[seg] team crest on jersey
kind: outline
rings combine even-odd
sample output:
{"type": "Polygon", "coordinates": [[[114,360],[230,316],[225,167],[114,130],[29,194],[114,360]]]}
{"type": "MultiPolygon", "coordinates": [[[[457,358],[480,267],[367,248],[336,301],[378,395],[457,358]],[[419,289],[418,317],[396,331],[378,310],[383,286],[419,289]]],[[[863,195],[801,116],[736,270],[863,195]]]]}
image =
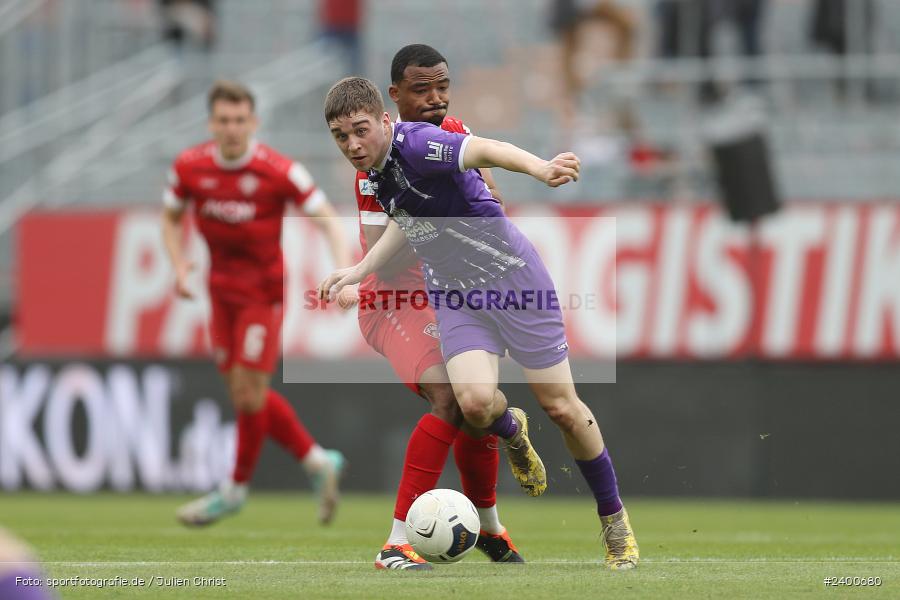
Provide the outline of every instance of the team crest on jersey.
{"type": "Polygon", "coordinates": [[[359,191],[361,195],[368,196],[375,195],[375,189],[371,181],[367,179],[360,179],[358,182],[359,191]]]}
{"type": "Polygon", "coordinates": [[[440,339],[440,335],[438,327],[436,323],[432,322],[427,324],[422,332],[436,339],[440,339]]]}
{"type": "Polygon", "coordinates": [[[259,181],[257,177],[251,174],[247,174],[238,179],[238,186],[243,194],[246,196],[251,196],[257,189],[259,185],[259,181]]]}

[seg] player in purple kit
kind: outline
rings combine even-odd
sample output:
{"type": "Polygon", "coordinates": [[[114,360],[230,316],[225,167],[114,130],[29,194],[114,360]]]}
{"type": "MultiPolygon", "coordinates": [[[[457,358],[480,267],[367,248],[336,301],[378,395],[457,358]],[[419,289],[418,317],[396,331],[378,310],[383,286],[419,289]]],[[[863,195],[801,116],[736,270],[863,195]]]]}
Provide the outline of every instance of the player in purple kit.
{"type": "Polygon", "coordinates": [[[477,169],[495,167],[528,174],[554,188],[578,179],[580,162],[573,153],[564,153],[547,162],[508,143],[448,132],[427,123],[392,123],[376,85],[366,79],[355,77],[341,80],[332,87],[325,100],[325,118],[337,146],[357,170],[367,172],[378,201],[392,220],[382,237],[356,266],[334,272],[320,285],[320,295],[332,298],[345,286],[356,283],[382,266],[409,242],[422,262],[429,297],[437,316],[443,354],[454,392],[466,421],[474,427],[487,429],[506,441],[514,476],[534,496],[546,490],[546,473],[527,437],[527,422],[521,409],[507,408],[506,399],[498,389],[499,358],[507,353],[524,367],[525,376],[543,409],[560,429],[567,446],[594,495],[601,522],[606,564],[612,569],[631,569],[639,562],[638,546],[619,495],[614,470],[594,415],[576,394],[569,363],[563,320],[551,278],[532,244],[505,216],[488,191],[477,169]]]}

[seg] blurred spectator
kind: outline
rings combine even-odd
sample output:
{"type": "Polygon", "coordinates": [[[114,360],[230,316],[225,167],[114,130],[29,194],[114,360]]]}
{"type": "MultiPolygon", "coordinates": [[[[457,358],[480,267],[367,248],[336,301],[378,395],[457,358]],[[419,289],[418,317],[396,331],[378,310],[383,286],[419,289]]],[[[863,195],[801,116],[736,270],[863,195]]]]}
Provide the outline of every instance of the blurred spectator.
{"type": "Polygon", "coordinates": [[[836,54],[846,54],[856,52],[869,52],[873,51],[872,34],[876,15],[874,2],[870,0],[853,0],[853,13],[848,13],[849,2],[845,0],[817,0],[813,9],[812,30],[813,41],[836,54]],[[851,40],[856,42],[851,48],[851,40]]]}
{"type": "MultiPolygon", "coordinates": [[[[685,35],[692,14],[697,7],[687,5],[688,0],[657,0],[656,13],[658,24],[658,34],[657,49],[658,55],[664,58],[675,58],[697,54],[695,43],[688,43],[689,34],[685,35]]],[[[692,29],[698,26],[692,23],[692,29]]]]}
{"type": "Polygon", "coordinates": [[[576,57],[583,40],[583,29],[590,21],[601,21],[610,26],[615,34],[614,55],[617,60],[624,62],[633,58],[636,26],[634,14],[629,10],[613,0],[553,0],[550,22],[550,26],[559,36],[561,44],[561,68],[565,85],[563,101],[564,128],[570,129],[574,121],[577,103],[583,88],[582,79],[578,71],[576,57]]]}
{"type": "MultiPolygon", "coordinates": [[[[761,24],[768,0],[658,0],[657,11],[659,22],[659,35],[658,46],[660,55],[667,58],[686,57],[712,58],[715,54],[714,43],[716,28],[724,22],[731,22],[736,28],[743,56],[754,58],[762,55],[761,24]]],[[[700,85],[700,99],[705,102],[714,102],[721,99],[722,91],[718,83],[708,79],[700,85]]],[[[751,79],[748,83],[756,83],[751,79]]]]}
{"type": "MultiPolygon", "coordinates": [[[[842,55],[870,53],[874,51],[874,28],[877,15],[874,0],[854,0],[852,5],[846,0],[816,0],[812,15],[811,37],[814,42],[834,54],[842,55]]],[[[877,85],[874,80],[865,80],[864,87],[866,97],[870,100],[876,100],[878,95],[877,85]]],[[[848,80],[844,77],[839,77],[836,82],[838,92],[842,95],[847,92],[848,80]]]]}
{"type": "Polygon", "coordinates": [[[364,75],[360,37],[362,20],[363,0],[320,0],[319,7],[319,18],[320,30],[322,38],[338,45],[346,56],[349,74],[356,75],[364,75]]]}
{"type": "Polygon", "coordinates": [[[578,105],[584,90],[584,75],[579,68],[578,56],[584,45],[587,26],[599,21],[611,29],[614,36],[612,49],[613,57],[618,63],[626,63],[634,58],[636,48],[637,20],[634,10],[619,0],[552,0],[550,25],[560,38],[561,50],[560,56],[564,87],[560,103],[562,109],[561,132],[564,137],[561,146],[573,149],[588,163],[603,163],[623,154],[635,172],[648,173],[660,162],[669,158],[668,154],[653,147],[641,138],[640,122],[634,106],[636,90],[619,82],[614,91],[616,125],[624,138],[625,148],[618,139],[598,136],[592,138],[584,136],[591,133],[579,125],[579,137],[575,139],[578,105]]]}
{"type": "Polygon", "coordinates": [[[216,35],[216,20],[214,10],[214,0],[159,0],[163,21],[163,38],[170,41],[177,47],[181,48],[187,40],[198,42],[202,48],[208,51],[213,47],[216,35]]]}

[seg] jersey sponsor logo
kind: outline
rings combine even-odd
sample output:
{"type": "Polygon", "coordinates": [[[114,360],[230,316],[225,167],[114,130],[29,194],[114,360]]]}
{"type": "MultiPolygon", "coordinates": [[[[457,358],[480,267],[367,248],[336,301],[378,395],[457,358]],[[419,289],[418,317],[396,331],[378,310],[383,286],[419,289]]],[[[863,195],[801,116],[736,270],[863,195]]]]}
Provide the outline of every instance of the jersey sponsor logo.
{"type": "Polygon", "coordinates": [[[245,196],[250,196],[259,188],[259,181],[257,177],[251,174],[247,174],[238,179],[238,187],[245,196]]]}
{"type": "Polygon", "coordinates": [[[375,190],[373,185],[371,181],[367,179],[360,179],[358,182],[359,191],[361,195],[368,196],[375,195],[375,190]]]}
{"type": "Polygon", "coordinates": [[[206,201],[203,205],[200,211],[200,216],[234,224],[241,223],[253,220],[255,216],[256,208],[255,204],[249,202],[237,200],[211,200],[206,201]]]}
{"type": "Polygon", "coordinates": [[[422,332],[436,339],[440,339],[439,329],[436,323],[432,322],[427,324],[422,332]]]}
{"type": "Polygon", "coordinates": [[[439,236],[439,232],[436,226],[429,221],[421,218],[414,218],[406,211],[402,209],[398,209],[391,214],[405,234],[406,234],[409,244],[416,245],[432,241],[439,236]]]}
{"type": "Polygon", "coordinates": [[[428,153],[423,157],[427,160],[445,162],[449,163],[453,161],[453,147],[439,142],[431,141],[427,141],[428,153]]]}
{"type": "Polygon", "coordinates": [[[429,151],[424,158],[427,160],[442,161],[443,151],[444,145],[440,143],[432,141],[428,141],[427,144],[429,151]]]}

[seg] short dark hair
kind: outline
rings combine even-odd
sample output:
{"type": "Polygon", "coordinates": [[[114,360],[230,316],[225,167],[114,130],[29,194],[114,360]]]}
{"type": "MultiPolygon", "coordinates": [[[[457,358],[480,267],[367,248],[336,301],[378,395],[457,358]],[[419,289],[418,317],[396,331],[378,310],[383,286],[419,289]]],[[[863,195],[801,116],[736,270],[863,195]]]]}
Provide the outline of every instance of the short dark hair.
{"type": "Polygon", "coordinates": [[[432,47],[424,44],[412,44],[401,48],[395,55],[392,61],[391,68],[391,81],[396,84],[403,80],[406,68],[410,66],[419,67],[432,67],[442,63],[447,63],[447,59],[432,47]]]}
{"type": "Polygon", "coordinates": [[[385,111],[383,98],[377,86],[370,80],[360,77],[348,77],[340,80],[331,87],[326,96],[324,107],[326,124],[338,118],[350,115],[355,112],[363,111],[380,116],[385,111]]]}
{"type": "Polygon", "coordinates": [[[246,102],[250,104],[251,111],[255,109],[255,99],[251,91],[245,86],[239,82],[224,80],[217,80],[210,89],[207,99],[208,110],[211,112],[215,102],[221,100],[237,103],[246,102]]]}

